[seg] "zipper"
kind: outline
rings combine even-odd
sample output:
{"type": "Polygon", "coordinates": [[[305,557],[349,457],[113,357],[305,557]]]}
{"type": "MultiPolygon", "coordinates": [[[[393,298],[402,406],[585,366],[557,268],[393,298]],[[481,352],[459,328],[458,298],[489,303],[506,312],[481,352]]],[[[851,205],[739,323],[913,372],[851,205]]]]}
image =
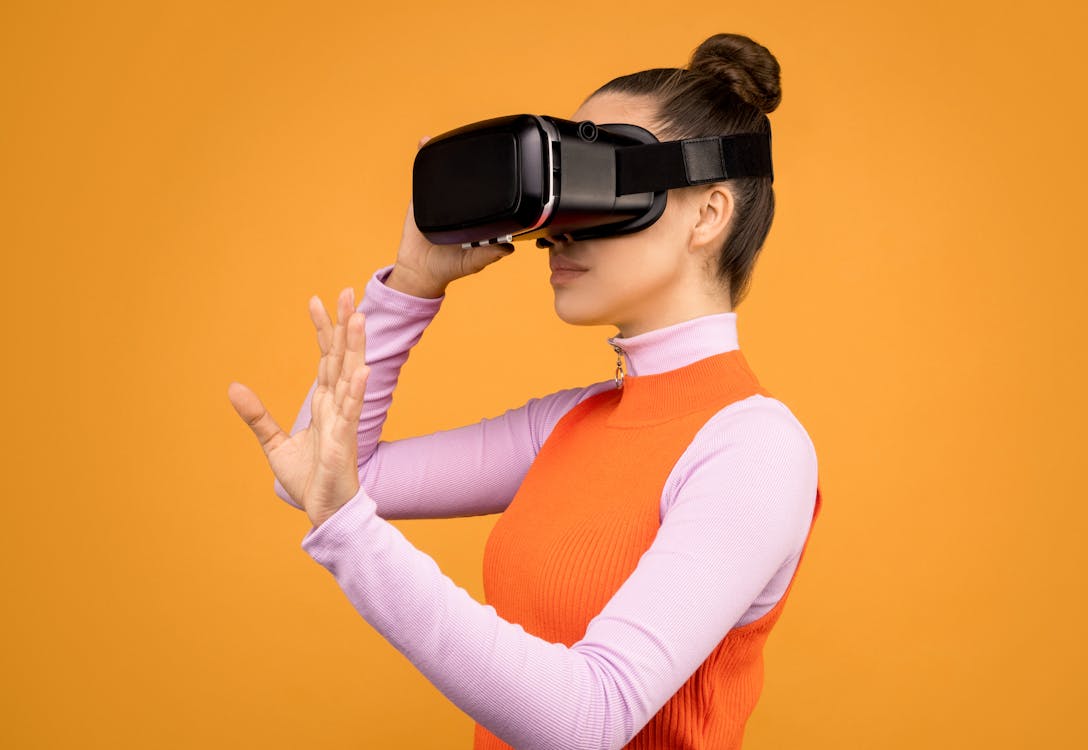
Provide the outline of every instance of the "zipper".
{"type": "Polygon", "coordinates": [[[624,350],[610,339],[609,338],[609,343],[611,343],[617,355],[615,379],[617,389],[622,388],[624,376],[623,361],[624,350]]]}

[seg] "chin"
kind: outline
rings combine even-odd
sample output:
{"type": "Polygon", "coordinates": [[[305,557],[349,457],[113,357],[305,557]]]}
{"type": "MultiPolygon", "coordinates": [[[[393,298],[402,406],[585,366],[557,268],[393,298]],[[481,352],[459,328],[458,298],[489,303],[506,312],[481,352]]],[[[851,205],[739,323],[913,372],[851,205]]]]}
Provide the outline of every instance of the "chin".
{"type": "Polygon", "coordinates": [[[563,290],[556,290],[554,308],[559,318],[568,324],[585,326],[608,325],[610,320],[606,309],[599,304],[594,304],[590,301],[578,299],[573,296],[566,297],[563,290]]]}

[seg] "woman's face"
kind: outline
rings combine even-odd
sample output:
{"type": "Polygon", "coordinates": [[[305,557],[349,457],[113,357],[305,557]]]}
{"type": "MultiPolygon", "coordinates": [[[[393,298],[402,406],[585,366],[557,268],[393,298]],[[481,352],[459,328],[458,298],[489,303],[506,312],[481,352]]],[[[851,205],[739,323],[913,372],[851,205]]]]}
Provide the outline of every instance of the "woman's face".
{"type": "MultiPolygon", "coordinates": [[[[588,270],[551,276],[556,312],[563,321],[578,325],[617,325],[620,336],[627,337],[713,312],[730,310],[728,295],[722,286],[712,280],[712,270],[707,267],[710,249],[720,247],[720,240],[704,247],[699,244],[708,240],[705,207],[709,191],[688,189],[670,190],[663,215],[648,228],[626,235],[573,242],[565,235],[549,236],[538,245],[549,245],[548,260],[559,256],[588,270]]],[[[659,136],[653,125],[654,105],[650,98],[603,93],[587,100],[569,118],[576,121],[589,120],[599,124],[632,122],[659,136]]],[[[718,213],[710,212],[715,233],[730,219],[733,203],[729,192],[718,187],[719,195],[711,202],[718,206],[718,213]]]]}

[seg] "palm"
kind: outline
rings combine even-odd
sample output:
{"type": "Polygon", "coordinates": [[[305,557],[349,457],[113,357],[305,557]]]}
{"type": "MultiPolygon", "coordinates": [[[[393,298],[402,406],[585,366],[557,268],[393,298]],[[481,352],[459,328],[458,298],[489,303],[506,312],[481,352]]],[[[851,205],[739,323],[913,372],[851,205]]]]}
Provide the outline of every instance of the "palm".
{"type": "Polygon", "coordinates": [[[273,473],[290,497],[301,507],[305,488],[313,471],[314,455],[313,429],[307,426],[266,454],[273,473]]]}
{"type": "Polygon", "coordinates": [[[357,449],[354,427],[349,439],[336,401],[337,383],[322,383],[320,377],[318,387],[315,391],[312,403],[313,418],[311,426],[313,433],[311,455],[302,493],[302,504],[313,517],[327,510],[331,512],[338,505],[336,498],[348,499],[355,494],[359,484],[357,473],[357,449]]]}

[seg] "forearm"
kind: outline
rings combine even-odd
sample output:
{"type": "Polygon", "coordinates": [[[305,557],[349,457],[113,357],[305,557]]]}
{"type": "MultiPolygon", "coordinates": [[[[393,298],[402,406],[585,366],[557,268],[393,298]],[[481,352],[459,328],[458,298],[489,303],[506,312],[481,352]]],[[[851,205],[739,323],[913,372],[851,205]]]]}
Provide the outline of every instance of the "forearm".
{"type": "Polygon", "coordinates": [[[363,487],[378,506],[378,514],[387,520],[476,516],[503,512],[516,493],[551,427],[571,408],[585,398],[615,386],[610,379],[583,387],[566,389],[530,399],[524,404],[468,425],[393,441],[380,441],[360,479],[363,487]]]}
{"type": "Polygon", "coordinates": [[[519,748],[619,748],[630,738],[633,727],[619,690],[589,643],[576,650],[526,633],[522,626],[502,619],[491,605],[482,605],[442,573],[432,557],[414,547],[391,523],[375,515],[373,500],[363,490],[322,524],[309,530],[301,547],[331,572],[357,611],[452,702],[499,737],[519,748]]]}

